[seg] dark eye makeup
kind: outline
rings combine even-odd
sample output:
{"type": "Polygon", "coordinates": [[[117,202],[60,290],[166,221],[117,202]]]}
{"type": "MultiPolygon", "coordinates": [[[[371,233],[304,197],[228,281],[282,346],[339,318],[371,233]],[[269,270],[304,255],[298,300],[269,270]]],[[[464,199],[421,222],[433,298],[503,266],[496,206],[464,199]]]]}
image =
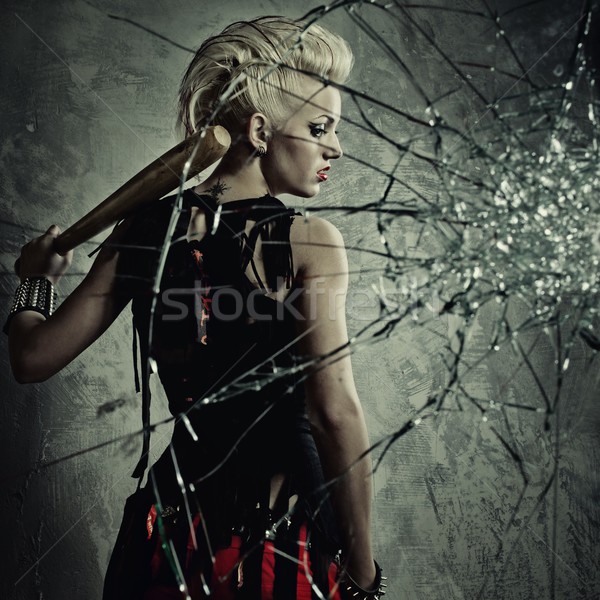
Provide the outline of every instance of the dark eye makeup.
{"type": "Polygon", "coordinates": [[[324,123],[318,124],[311,123],[309,127],[310,129],[311,135],[314,137],[319,138],[324,134],[326,133],[326,126],[324,123]]]}

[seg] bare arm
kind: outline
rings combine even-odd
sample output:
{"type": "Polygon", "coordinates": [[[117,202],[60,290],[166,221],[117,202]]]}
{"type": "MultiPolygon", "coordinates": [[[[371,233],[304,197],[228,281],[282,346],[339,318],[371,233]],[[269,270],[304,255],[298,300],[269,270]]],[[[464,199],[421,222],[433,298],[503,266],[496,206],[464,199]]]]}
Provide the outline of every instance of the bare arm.
{"type": "MultiPolygon", "coordinates": [[[[370,447],[362,408],[355,388],[349,351],[344,349],[317,363],[306,381],[306,393],[308,416],[326,480],[340,479],[332,489],[332,500],[340,531],[348,571],[356,582],[368,589],[375,579],[371,537],[372,464],[369,456],[359,459],[370,447]]],[[[311,219],[302,223],[294,224],[295,252],[305,291],[297,306],[304,319],[299,322],[299,333],[307,333],[301,338],[299,351],[305,356],[317,358],[343,347],[348,341],[345,313],[345,306],[348,278],[347,259],[342,237],[333,225],[320,219],[311,219]]]]}
{"type": "MultiPolygon", "coordinates": [[[[45,380],[60,370],[82,352],[105,331],[130,299],[116,292],[115,280],[118,251],[110,245],[121,238],[125,229],[123,225],[116,228],[98,254],[90,271],[81,283],[47,320],[40,314],[30,311],[23,311],[13,316],[9,329],[9,348],[11,367],[15,378],[21,383],[31,383],[45,380]]],[[[71,256],[61,257],[52,250],[53,239],[61,231],[54,225],[44,234],[24,247],[21,254],[21,279],[31,276],[43,275],[55,284],[70,264],[71,256]]]]}

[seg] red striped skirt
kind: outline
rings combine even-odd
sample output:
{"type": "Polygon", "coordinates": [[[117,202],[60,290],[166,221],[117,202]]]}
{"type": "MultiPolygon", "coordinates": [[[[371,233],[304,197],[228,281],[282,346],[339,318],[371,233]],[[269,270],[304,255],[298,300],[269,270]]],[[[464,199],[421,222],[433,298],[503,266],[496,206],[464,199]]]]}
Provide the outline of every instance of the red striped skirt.
{"type": "MultiPolygon", "coordinates": [[[[232,535],[230,546],[215,551],[210,582],[206,581],[201,574],[189,569],[193,561],[194,539],[189,539],[186,564],[182,566],[182,572],[186,572],[185,583],[179,587],[162,583],[161,573],[173,568],[166,556],[160,535],[153,536],[157,541],[151,562],[152,572],[152,583],[143,596],[143,600],[183,600],[187,598],[202,600],[209,598],[213,600],[313,600],[324,597],[333,600],[342,600],[337,584],[338,568],[334,562],[330,563],[326,576],[328,590],[319,589],[321,596],[313,588],[313,567],[307,540],[307,525],[301,524],[293,544],[288,540],[283,549],[277,540],[266,540],[243,558],[241,553],[242,541],[240,535],[232,535]]],[[[150,534],[155,515],[149,515],[150,534]]],[[[194,529],[199,525],[199,519],[198,515],[194,521],[194,529]]]]}

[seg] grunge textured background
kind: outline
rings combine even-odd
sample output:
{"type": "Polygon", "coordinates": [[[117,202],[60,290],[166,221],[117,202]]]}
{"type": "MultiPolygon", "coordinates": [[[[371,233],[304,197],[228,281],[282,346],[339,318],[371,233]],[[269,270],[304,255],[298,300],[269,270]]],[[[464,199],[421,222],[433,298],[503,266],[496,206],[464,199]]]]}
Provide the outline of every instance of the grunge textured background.
{"type": "MultiPolygon", "coordinates": [[[[600,421],[598,356],[576,336],[557,403],[547,412],[539,389],[555,396],[557,329],[524,328],[519,339],[528,363],[508,343],[489,356],[487,351],[498,314],[486,305],[470,319],[463,358],[473,366],[463,376],[463,393],[493,408],[496,401],[509,404],[483,413],[474,402],[454,397],[435,418],[411,422],[428,400],[448,385],[450,370],[441,350],[462,325],[459,316],[441,313],[424,328],[419,318],[403,320],[386,341],[356,346],[355,375],[374,442],[409,423],[414,425],[391,446],[375,475],[375,553],[390,578],[388,598],[438,600],[483,598],[524,599],[600,598],[600,421]]],[[[11,269],[21,245],[56,222],[64,229],[177,141],[173,132],[177,86],[191,49],[232,21],[270,13],[299,17],[319,3],[282,0],[142,2],[138,0],[40,1],[3,2],[0,19],[0,172],[2,291],[6,314],[16,282],[11,269]]],[[[125,499],[136,487],[130,476],[140,450],[140,401],[133,388],[130,313],[127,309],[106,334],[62,372],[42,384],[19,386],[10,375],[5,337],[1,351],[3,396],[0,409],[2,557],[0,597],[9,599],[97,599],[125,499]]],[[[506,36],[532,78],[547,88],[568,82],[583,2],[441,2],[410,12],[423,29],[387,18],[385,10],[360,9],[386,47],[377,44],[341,9],[322,19],[351,42],[357,61],[350,88],[425,119],[422,102],[410,78],[403,76],[390,49],[410,64],[415,80],[439,101],[445,119],[476,135],[494,120],[473,94],[449,94],[465,85],[433,49],[432,40],[456,62],[480,64],[467,72],[475,85],[492,99],[514,93],[520,115],[535,114],[537,97],[499,70],[521,73],[501,41],[506,36]],[[467,11],[504,13],[500,37],[492,19],[480,19],[467,11]]],[[[377,287],[382,264],[380,234],[374,213],[360,209],[383,195],[391,172],[423,193],[435,193],[441,177],[388,143],[383,136],[341,124],[346,155],[316,200],[284,199],[301,208],[332,208],[324,213],[342,230],[349,250],[352,275],[348,307],[352,334],[381,314],[377,287]]],[[[363,114],[347,95],[344,114],[355,120],[369,119],[380,134],[399,141],[418,134],[411,124],[383,106],[366,102],[363,114]]],[[[60,281],[59,294],[65,296],[90,267],[93,242],[78,249],[71,272],[60,281]]],[[[391,243],[418,250],[435,246],[435,240],[420,239],[408,223],[387,231],[391,243]]],[[[153,455],[157,457],[168,439],[168,426],[153,433],[153,455]]],[[[166,416],[160,390],[154,391],[153,421],[166,416]]],[[[513,324],[526,312],[518,304],[509,307],[513,324]]],[[[518,117],[519,127],[533,128],[536,117],[518,117]]]]}

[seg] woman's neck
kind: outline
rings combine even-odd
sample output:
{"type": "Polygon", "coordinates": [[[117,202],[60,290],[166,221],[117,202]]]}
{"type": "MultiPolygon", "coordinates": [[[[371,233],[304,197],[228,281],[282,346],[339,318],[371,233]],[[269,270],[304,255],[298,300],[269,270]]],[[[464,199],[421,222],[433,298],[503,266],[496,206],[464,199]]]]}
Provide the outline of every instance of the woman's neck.
{"type": "Polygon", "coordinates": [[[232,149],[225,156],[212,174],[203,182],[193,189],[197,194],[208,194],[212,196],[221,204],[241,199],[261,197],[269,193],[269,188],[260,168],[259,159],[244,153],[236,152],[232,149]]]}

